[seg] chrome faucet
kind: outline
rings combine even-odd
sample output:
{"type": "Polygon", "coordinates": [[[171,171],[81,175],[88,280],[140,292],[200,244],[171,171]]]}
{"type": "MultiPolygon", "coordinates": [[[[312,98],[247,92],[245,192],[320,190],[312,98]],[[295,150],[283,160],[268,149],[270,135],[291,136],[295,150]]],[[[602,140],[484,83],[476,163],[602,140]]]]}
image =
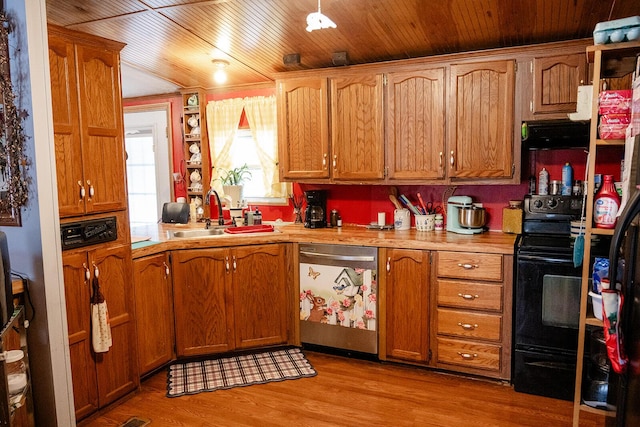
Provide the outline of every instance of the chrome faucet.
{"type": "MultiPolygon", "coordinates": [[[[205,205],[210,205],[210,200],[211,194],[215,195],[217,206],[218,204],[218,224],[220,225],[224,225],[223,211],[221,202],[218,193],[212,188],[210,188],[208,192],[206,194],[204,198],[204,201],[205,205]]],[[[208,221],[207,224],[210,224],[210,221],[208,221]]]]}

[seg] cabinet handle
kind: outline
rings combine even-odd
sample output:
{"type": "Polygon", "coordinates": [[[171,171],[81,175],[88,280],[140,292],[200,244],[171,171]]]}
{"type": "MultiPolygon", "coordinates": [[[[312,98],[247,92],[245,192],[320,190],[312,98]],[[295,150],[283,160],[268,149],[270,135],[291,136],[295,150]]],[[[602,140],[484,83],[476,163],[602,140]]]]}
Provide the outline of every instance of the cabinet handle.
{"type": "Polygon", "coordinates": [[[467,270],[476,269],[474,268],[479,268],[479,265],[477,264],[462,263],[458,263],[458,266],[463,268],[467,270]]]}
{"type": "Polygon", "coordinates": [[[455,162],[454,152],[452,149],[450,156],[450,165],[453,166],[454,166],[455,162]]]}
{"type": "Polygon", "coordinates": [[[443,153],[441,150],[439,153],[439,166],[442,167],[443,165],[443,153]]]}
{"type": "Polygon", "coordinates": [[[165,263],[167,262],[163,262],[163,266],[165,267],[165,278],[167,278],[169,276],[170,272],[169,266],[165,263]]]}
{"type": "Polygon", "coordinates": [[[97,278],[99,277],[99,269],[95,263],[94,262],[92,263],[94,270],[94,277],[97,278]]]}
{"type": "Polygon", "coordinates": [[[459,326],[463,329],[469,331],[475,330],[478,326],[478,324],[470,324],[458,322],[458,326],[459,326]]]}
{"type": "Polygon", "coordinates": [[[85,270],[85,277],[86,281],[89,281],[91,277],[91,274],[89,269],[86,263],[83,263],[82,265],[85,270]]]}
{"type": "Polygon", "coordinates": [[[327,163],[327,155],[328,157],[327,153],[324,153],[323,155],[322,164],[322,168],[325,169],[326,169],[327,163]]]}
{"type": "Polygon", "coordinates": [[[457,352],[458,356],[459,354],[461,358],[467,360],[471,360],[475,359],[478,355],[479,354],[473,353],[474,354],[467,353],[457,352]]]}
{"type": "Polygon", "coordinates": [[[334,155],[333,158],[333,169],[335,170],[337,167],[337,155],[334,155]]]}
{"type": "Polygon", "coordinates": [[[225,256],[225,269],[228,274],[230,271],[229,257],[227,256],[225,256]]]}
{"type": "Polygon", "coordinates": [[[466,294],[458,293],[458,296],[466,300],[473,300],[480,297],[479,296],[479,295],[466,294]]]}
{"type": "Polygon", "coordinates": [[[387,272],[390,272],[390,257],[388,257],[386,264],[386,268],[387,272]]]}
{"type": "Polygon", "coordinates": [[[79,181],[77,182],[80,188],[79,190],[79,194],[80,200],[84,199],[84,198],[86,194],[85,188],[82,183],[83,182],[79,181]]]}
{"type": "Polygon", "coordinates": [[[234,272],[237,271],[237,262],[235,254],[232,258],[233,270],[234,272]]]}
{"type": "Polygon", "coordinates": [[[87,185],[89,189],[88,192],[89,192],[89,196],[91,199],[94,195],[95,191],[94,192],[94,188],[91,184],[89,180],[87,180],[87,185]]]}

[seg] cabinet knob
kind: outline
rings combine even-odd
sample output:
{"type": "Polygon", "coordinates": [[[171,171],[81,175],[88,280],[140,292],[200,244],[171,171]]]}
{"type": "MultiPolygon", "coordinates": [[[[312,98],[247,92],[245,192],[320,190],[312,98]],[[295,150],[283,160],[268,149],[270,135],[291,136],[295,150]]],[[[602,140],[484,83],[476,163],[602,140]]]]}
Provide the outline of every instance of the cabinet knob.
{"type": "Polygon", "coordinates": [[[235,254],[232,258],[233,272],[237,271],[237,260],[235,254]]]}
{"type": "Polygon", "coordinates": [[[327,155],[328,157],[327,153],[324,153],[323,155],[322,164],[322,168],[325,169],[326,169],[327,163],[327,155]]]}
{"type": "Polygon", "coordinates": [[[163,262],[163,266],[165,267],[165,278],[169,276],[170,272],[169,266],[165,263],[167,262],[163,262]]]}
{"type": "Polygon", "coordinates": [[[463,263],[458,263],[458,266],[463,268],[467,270],[469,270],[474,269],[479,267],[479,265],[477,264],[463,263]]]}
{"type": "Polygon", "coordinates": [[[443,153],[441,150],[439,153],[439,165],[442,169],[443,163],[443,153]]]}
{"type": "Polygon", "coordinates": [[[468,331],[472,331],[478,328],[478,324],[471,324],[458,322],[458,326],[459,326],[463,329],[468,331]]]}
{"type": "Polygon", "coordinates": [[[458,296],[466,300],[473,300],[480,297],[479,296],[479,295],[466,294],[458,293],[458,296]]]}
{"type": "Polygon", "coordinates": [[[93,197],[95,192],[93,187],[89,180],[87,180],[87,184],[88,188],[89,196],[91,198],[93,197]]]}
{"type": "Polygon", "coordinates": [[[452,166],[453,167],[455,163],[454,151],[452,150],[450,154],[450,166],[452,166]]]}
{"type": "Polygon", "coordinates": [[[474,354],[468,353],[457,352],[457,353],[462,359],[467,360],[471,360],[475,359],[478,355],[479,354],[473,353],[474,354]]]}
{"type": "Polygon", "coordinates": [[[98,266],[94,263],[92,263],[94,270],[94,277],[97,278],[99,277],[99,270],[98,266]]]}
{"type": "Polygon", "coordinates": [[[84,264],[82,265],[85,270],[85,278],[88,282],[90,280],[91,276],[90,270],[89,269],[86,263],[82,263],[84,264]]]}
{"type": "Polygon", "coordinates": [[[229,257],[227,256],[225,256],[225,269],[228,274],[230,271],[229,257]]]}
{"type": "Polygon", "coordinates": [[[390,272],[390,257],[388,257],[386,264],[386,268],[387,272],[390,272]]]}
{"type": "Polygon", "coordinates": [[[337,155],[334,155],[333,158],[333,168],[336,169],[337,167],[337,155]]]}

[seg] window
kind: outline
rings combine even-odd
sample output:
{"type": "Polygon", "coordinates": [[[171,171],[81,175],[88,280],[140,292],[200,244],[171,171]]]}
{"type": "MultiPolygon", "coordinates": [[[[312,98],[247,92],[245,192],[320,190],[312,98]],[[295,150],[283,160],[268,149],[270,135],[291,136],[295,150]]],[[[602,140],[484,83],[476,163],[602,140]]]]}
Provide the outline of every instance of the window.
{"type": "Polygon", "coordinates": [[[251,173],[251,179],[244,183],[243,198],[248,202],[254,204],[288,204],[288,195],[291,191],[289,184],[279,182],[278,175],[277,129],[275,96],[259,97],[237,98],[208,102],[207,107],[207,123],[213,171],[212,185],[218,192],[222,190],[220,182],[216,179],[219,172],[247,165],[251,173]],[[245,112],[250,129],[237,129],[243,111],[245,112]]]}

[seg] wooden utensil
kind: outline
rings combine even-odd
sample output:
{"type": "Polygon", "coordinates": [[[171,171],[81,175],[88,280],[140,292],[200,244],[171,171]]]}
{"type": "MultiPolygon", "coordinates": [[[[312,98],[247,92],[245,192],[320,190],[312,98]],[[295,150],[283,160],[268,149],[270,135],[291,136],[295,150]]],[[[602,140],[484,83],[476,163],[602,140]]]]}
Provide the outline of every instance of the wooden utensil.
{"type": "Polygon", "coordinates": [[[393,203],[397,210],[398,209],[402,209],[402,207],[396,196],[392,194],[390,194],[389,197],[390,201],[393,203]]]}

